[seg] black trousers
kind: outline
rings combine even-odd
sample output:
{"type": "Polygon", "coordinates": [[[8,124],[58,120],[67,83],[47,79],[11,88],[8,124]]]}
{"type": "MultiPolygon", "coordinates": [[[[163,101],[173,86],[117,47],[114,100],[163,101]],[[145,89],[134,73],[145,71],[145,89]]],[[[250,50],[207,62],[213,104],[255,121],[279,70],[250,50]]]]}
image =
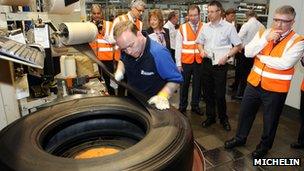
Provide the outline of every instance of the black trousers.
{"type": "Polygon", "coordinates": [[[260,142],[258,146],[261,148],[269,150],[272,147],[278,125],[280,116],[282,112],[286,97],[288,93],[283,93],[271,92],[263,89],[259,86],[255,87],[248,83],[248,84],[245,90],[241,105],[237,131],[236,138],[240,140],[246,140],[255,119],[258,110],[261,104],[263,104],[263,133],[260,142]]]}
{"type": "Polygon", "coordinates": [[[235,55],[235,72],[234,81],[232,85],[232,87],[233,91],[237,91],[238,87],[238,86],[240,83],[242,68],[242,59],[241,59],[243,54],[239,52],[235,55]]]}
{"type": "Polygon", "coordinates": [[[199,74],[201,65],[195,62],[192,64],[182,64],[182,68],[183,68],[182,74],[184,81],[181,85],[180,92],[180,102],[179,107],[183,109],[186,109],[188,104],[188,97],[189,87],[191,79],[192,77],[192,86],[191,107],[198,107],[199,105],[200,91],[201,87],[200,72],[199,74]]]}
{"type": "Polygon", "coordinates": [[[299,133],[298,138],[298,142],[302,144],[304,143],[304,91],[301,91],[301,95],[300,110],[300,117],[301,121],[300,119],[301,124],[299,133]]]}
{"type": "Polygon", "coordinates": [[[240,52],[238,55],[239,66],[238,76],[239,74],[239,83],[237,89],[237,96],[243,96],[245,89],[247,85],[247,78],[250,72],[253,65],[254,59],[252,58],[246,58],[244,54],[244,49],[241,54],[240,52]]]}
{"type": "Polygon", "coordinates": [[[173,58],[174,63],[176,63],[175,58],[175,50],[170,48],[170,50],[169,50],[171,54],[172,60],[173,58]]]}
{"type": "Polygon", "coordinates": [[[217,110],[219,117],[220,121],[229,119],[226,113],[226,101],[225,97],[226,93],[226,85],[227,77],[228,65],[217,65],[213,66],[211,60],[207,58],[205,58],[202,65],[201,69],[201,73],[203,88],[203,92],[205,93],[206,111],[207,118],[211,119],[215,119],[216,108],[217,106],[217,110]]]}
{"type": "MultiPolygon", "coordinates": [[[[107,89],[109,94],[111,95],[115,95],[115,91],[114,90],[110,85],[110,77],[106,74],[105,74],[103,70],[99,65],[99,70],[101,75],[103,76],[106,86],[107,89]]],[[[102,62],[107,68],[111,73],[114,73],[114,62],[111,60],[107,61],[102,61],[102,62]]]]}

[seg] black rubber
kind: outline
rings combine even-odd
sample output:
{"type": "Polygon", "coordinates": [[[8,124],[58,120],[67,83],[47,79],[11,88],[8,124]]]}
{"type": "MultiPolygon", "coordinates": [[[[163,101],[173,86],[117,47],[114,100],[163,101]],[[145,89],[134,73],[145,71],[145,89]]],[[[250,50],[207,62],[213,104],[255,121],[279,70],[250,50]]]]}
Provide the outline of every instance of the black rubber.
{"type": "Polygon", "coordinates": [[[98,171],[103,170],[107,171],[122,170],[191,170],[193,159],[193,138],[191,129],[187,119],[175,109],[161,111],[142,106],[138,103],[127,98],[109,97],[87,97],[62,103],[49,107],[20,119],[11,124],[0,132],[0,170],[29,171],[98,171]],[[121,149],[121,152],[107,156],[80,160],[72,159],[77,151],[100,145],[100,144],[114,146],[121,149]]]}

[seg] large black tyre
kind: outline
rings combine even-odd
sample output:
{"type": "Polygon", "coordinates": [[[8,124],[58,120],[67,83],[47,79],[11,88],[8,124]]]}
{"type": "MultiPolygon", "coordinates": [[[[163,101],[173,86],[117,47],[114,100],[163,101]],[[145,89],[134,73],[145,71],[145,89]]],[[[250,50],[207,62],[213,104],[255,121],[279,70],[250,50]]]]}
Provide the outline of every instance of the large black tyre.
{"type": "Polygon", "coordinates": [[[193,159],[193,138],[191,128],[186,118],[174,109],[162,111],[152,109],[141,105],[127,98],[109,97],[88,97],[54,105],[15,121],[0,132],[0,170],[29,171],[99,171],[103,170],[107,171],[122,170],[191,170],[193,159]],[[115,145],[124,149],[118,153],[106,156],[79,160],[73,159],[73,154],[78,149],[85,148],[90,145],[80,142],[94,139],[99,136],[106,140],[110,133],[114,134],[110,142],[113,140],[115,145]],[[79,137],[83,137],[82,141],[79,137]]]}

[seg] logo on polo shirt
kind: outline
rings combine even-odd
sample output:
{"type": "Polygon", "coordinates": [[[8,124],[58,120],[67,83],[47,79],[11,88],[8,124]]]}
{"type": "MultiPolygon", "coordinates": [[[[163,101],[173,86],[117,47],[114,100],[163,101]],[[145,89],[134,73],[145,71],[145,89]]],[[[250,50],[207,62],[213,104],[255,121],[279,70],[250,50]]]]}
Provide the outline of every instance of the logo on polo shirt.
{"type": "Polygon", "coordinates": [[[141,75],[149,76],[154,75],[154,72],[150,72],[142,70],[141,71],[141,75]]]}

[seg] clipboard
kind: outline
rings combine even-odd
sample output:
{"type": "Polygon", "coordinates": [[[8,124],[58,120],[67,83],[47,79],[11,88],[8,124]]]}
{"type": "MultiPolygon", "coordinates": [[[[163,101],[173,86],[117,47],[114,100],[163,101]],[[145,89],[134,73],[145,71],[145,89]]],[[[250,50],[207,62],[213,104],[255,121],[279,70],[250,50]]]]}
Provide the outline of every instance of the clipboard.
{"type": "Polygon", "coordinates": [[[213,48],[212,51],[212,65],[217,65],[220,59],[229,53],[229,52],[232,47],[231,45],[226,45],[228,46],[222,46],[213,48]]]}

